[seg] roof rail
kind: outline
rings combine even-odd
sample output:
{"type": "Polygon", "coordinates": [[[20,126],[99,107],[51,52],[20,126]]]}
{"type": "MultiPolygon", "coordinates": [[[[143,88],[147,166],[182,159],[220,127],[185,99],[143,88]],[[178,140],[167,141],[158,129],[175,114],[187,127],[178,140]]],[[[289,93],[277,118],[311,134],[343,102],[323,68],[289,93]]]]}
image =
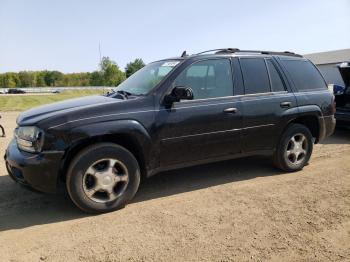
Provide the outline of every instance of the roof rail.
{"type": "Polygon", "coordinates": [[[237,48],[223,48],[219,49],[214,49],[201,52],[196,54],[197,55],[204,54],[210,52],[215,52],[215,54],[234,53],[256,53],[270,55],[281,55],[299,57],[304,57],[301,55],[297,54],[293,52],[288,51],[280,52],[271,51],[253,50],[241,50],[237,48]]]}
{"type": "MultiPolygon", "coordinates": [[[[302,55],[294,53],[295,52],[285,51],[281,52],[271,51],[255,51],[261,53],[261,54],[276,55],[294,56],[295,57],[303,57],[302,55]]],[[[245,52],[244,50],[243,52],[245,52]]]]}
{"type": "Polygon", "coordinates": [[[239,49],[237,48],[220,48],[218,49],[214,49],[208,50],[195,54],[196,55],[204,54],[207,53],[211,52],[222,53],[233,53],[239,51],[239,49]]]}

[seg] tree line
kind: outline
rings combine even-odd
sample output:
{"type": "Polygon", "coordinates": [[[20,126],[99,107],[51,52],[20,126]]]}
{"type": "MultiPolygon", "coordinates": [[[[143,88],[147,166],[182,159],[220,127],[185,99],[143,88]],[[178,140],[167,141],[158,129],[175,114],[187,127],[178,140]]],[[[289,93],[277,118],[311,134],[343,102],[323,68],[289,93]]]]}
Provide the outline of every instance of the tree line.
{"type": "Polygon", "coordinates": [[[0,74],[0,87],[4,88],[25,87],[46,87],[89,86],[117,86],[119,84],[138,70],[145,66],[145,64],[142,59],[138,58],[126,65],[124,73],[115,62],[108,57],[103,57],[99,65],[99,69],[93,72],[71,73],[64,73],[57,71],[50,71],[46,70],[42,71],[32,71],[10,72],[0,74]]]}

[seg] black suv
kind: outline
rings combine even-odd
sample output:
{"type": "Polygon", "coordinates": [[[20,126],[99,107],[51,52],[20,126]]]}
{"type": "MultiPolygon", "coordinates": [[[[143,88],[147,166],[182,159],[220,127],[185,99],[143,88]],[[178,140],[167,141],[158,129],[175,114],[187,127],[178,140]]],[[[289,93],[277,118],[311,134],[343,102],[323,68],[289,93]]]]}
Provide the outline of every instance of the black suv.
{"type": "Polygon", "coordinates": [[[302,169],[311,156],[313,145],[331,134],[335,126],[335,109],[334,98],[320,73],[309,60],[290,52],[245,51],[230,48],[209,51],[189,56],[185,53],[180,57],[153,62],[137,72],[117,87],[114,92],[105,96],[92,96],[52,104],[26,111],[18,117],[15,135],[5,154],[6,166],[11,177],[20,183],[45,192],[54,192],[59,182],[65,182],[71,198],[78,207],[87,212],[97,213],[115,210],[124,206],[133,198],[138,189],[140,180],[160,171],[255,154],[271,154],[276,166],[285,171],[294,171],[302,169]]]}

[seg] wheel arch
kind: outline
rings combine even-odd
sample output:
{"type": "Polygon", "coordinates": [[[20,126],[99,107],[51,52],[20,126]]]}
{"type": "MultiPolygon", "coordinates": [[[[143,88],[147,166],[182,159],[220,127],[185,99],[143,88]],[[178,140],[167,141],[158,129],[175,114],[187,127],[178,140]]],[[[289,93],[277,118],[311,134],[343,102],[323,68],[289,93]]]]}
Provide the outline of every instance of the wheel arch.
{"type": "Polygon", "coordinates": [[[119,145],[125,148],[133,154],[139,163],[142,178],[147,177],[148,153],[151,147],[151,139],[145,128],[138,122],[134,120],[122,120],[120,121],[115,121],[100,123],[96,123],[77,127],[72,130],[71,137],[80,137],[72,140],[69,147],[65,151],[62,161],[59,179],[64,182],[69,167],[75,156],[85,148],[94,144],[107,142],[119,145]]]}
{"type": "Polygon", "coordinates": [[[291,123],[288,124],[295,123],[301,124],[307,127],[310,131],[313,137],[316,139],[315,142],[316,143],[318,142],[320,135],[320,125],[318,116],[309,114],[311,115],[304,115],[296,118],[289,122],[291,123]]]}
{"type": "Polygon", "coordinates": [[[318,106],[314,105],[310,105],[308,106],[303,106],[298,108],[298,113],[289,118],[289,119],[284,126],[282,133],[281,131],[281,135],[284,133],[290,124],[295,123],[301,124],[307,127],[310,131],[312,135],[315,139],[315,143],[318,143],[319,140],[322,135],[322,128],[323,126],[321,122],[320,123],[320,118],[322,115],[321,109],[318,106]]]}

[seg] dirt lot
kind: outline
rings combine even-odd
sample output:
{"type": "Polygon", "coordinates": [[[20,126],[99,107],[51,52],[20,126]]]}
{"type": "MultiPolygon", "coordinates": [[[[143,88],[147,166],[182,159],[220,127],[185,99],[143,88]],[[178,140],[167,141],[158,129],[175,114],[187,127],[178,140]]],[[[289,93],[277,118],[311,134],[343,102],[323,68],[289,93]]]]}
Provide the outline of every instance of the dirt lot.
{"type": "MultiPolygon", "coordinates": [[[[82,213],[73,205],[65,194],[49,195],[35,193],[24,189],[12,182],[7,175],[3,159],[0,163],[0,261],[204,261],[350,261],[350,131],[338,129],[334,135],[322,144],[316,145],[311,162],[303,171],[295,173],[282,173],[271,167],[269,159],[258,157],[224,162],[165,173],[154,177],[143,183],[134,201],[125,208],[117,212],[95,216],[88,216],[82,213]]],[[[17,113],[2,113],[1,123],[5,124],[8,134],[8,138],[0,138],[0,152],[3,153],[12,135],[17,113]]]]}

